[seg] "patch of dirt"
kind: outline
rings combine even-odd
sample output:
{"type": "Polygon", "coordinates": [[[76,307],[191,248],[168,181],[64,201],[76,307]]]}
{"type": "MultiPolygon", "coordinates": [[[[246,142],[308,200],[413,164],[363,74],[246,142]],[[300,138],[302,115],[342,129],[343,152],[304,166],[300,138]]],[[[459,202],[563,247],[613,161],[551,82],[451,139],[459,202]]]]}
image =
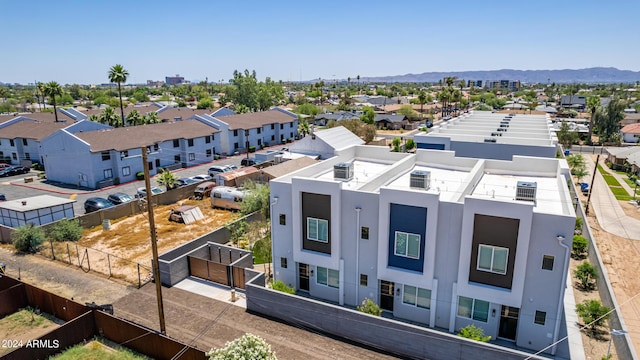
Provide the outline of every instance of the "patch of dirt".
{"type": "Polygon", "coordinates": [[[30,309],[22,309],[14,313],[6,316],[0,320],[0,341],[2,341],[0,348],[0,357],[10,352],[17,347],[26,346],[27,342],[38,338],[59,326],[59,325],[50,318],[37,313],[30,309]]]}
{"type": "MultiPolygon", "coordinates": [[[[143,282],[150,279],[152,254],[150,228],[147,211],[137,215],[112,221],[109,230],[103,230],[102,226],[97,226],[85,231],[82,238],[77,243],[67,242],[61,242],[43,245],[41,252],[43,256],[51,257],[51,245],[58,260],[79,266],[85,269],[95,271],[136,284],[139,278],[143,282]]],[[[154,207],[154,213],[158,250],[160,255],[223,226],[239,216],[237,213],[222,209],[212,208],[209,199],[198,200],[191,199],[182,201],[178,204],[159,206],[154,207]],[[168,221],[171,210],[183,205],[191,205],[198,206],[205,218],[186,224],[168,221]]]]}

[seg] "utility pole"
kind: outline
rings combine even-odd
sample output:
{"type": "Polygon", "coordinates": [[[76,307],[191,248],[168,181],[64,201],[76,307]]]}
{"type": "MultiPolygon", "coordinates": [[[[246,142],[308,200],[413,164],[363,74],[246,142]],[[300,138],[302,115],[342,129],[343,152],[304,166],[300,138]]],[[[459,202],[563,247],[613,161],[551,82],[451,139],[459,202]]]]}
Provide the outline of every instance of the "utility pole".
{"type": "Polygon", "coordinates": [[[589,207],[591,195],[593,191],[593,189],[595,178],[596,173],[600,154],[598,154],[597,157],[594,168],[591,182],[590,189],[588,194],[587,203],[585,209],[585,215],[588,215],[589,213],[589,207]]]}
{"type": "Polygon", "coordinates": [[[149,222],[152,250],[153,262],[153,273],[156,289],[158,312],[160,324],[160,330],[162,334],[166,334],[165,320],[164,315],[162,295],[162,288],[160,276],[158,257],[156,230],[153,208],[151,199],[152,195],[150,182],[150,178],[147,154],[147,150],[146,146],[141,148],[142,155],[144,174],[146,194],[145,200],[147,201],[148,220],[149,222]]]}

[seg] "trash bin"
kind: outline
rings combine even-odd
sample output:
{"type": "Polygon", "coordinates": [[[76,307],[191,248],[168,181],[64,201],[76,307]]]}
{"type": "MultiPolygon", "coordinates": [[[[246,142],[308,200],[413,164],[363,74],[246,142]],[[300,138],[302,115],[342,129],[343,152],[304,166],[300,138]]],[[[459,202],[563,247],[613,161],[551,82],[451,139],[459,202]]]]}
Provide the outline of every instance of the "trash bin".
{"type": "Polygon", "coordinates": [[[569,156],[570,154],[570,150],[565,150],[564,153],[565,156],[569,156]]]}

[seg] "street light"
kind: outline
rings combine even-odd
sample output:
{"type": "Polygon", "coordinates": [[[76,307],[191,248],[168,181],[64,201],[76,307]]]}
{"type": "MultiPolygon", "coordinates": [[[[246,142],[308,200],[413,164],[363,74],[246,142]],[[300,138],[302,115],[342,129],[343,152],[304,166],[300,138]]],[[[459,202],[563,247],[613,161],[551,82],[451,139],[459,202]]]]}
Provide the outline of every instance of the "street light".
{"type": "Polygon", "coordinates": [[[613,337],[614,336],[618,336],[628,334],[628,331],[624,330],[620,330],[612,329],[610,333],[610,338],[608,346],[608,350],[607,352],[606,359],[609,359],[610,355],[611,345],[613,337]]]}

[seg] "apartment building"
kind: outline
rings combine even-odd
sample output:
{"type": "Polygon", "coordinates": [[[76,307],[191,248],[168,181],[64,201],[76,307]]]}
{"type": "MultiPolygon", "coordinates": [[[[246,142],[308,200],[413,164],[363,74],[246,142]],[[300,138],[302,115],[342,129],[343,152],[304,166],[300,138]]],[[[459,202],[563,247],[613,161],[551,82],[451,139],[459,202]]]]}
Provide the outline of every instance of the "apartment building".
{"type": "Polygon", "coordinates": [[[563,302],[575,216],[566,181],[569,177],[569,168],[563,159],[515,156],[509,161],[458,157],[451,151],[417,150],[416,154],[394,153],[383,147],[361,145],[338,151],[335,157],[271,181],[272,241],[275,277],[310,297],[345,306],[356,306],[367,298],[372,299],[394,318],[454,332],[469,324],[481,327],[487,335],[513,342],[519,347],[538,350],[551,344],[560,337],[563,315],[563,302]]]}

